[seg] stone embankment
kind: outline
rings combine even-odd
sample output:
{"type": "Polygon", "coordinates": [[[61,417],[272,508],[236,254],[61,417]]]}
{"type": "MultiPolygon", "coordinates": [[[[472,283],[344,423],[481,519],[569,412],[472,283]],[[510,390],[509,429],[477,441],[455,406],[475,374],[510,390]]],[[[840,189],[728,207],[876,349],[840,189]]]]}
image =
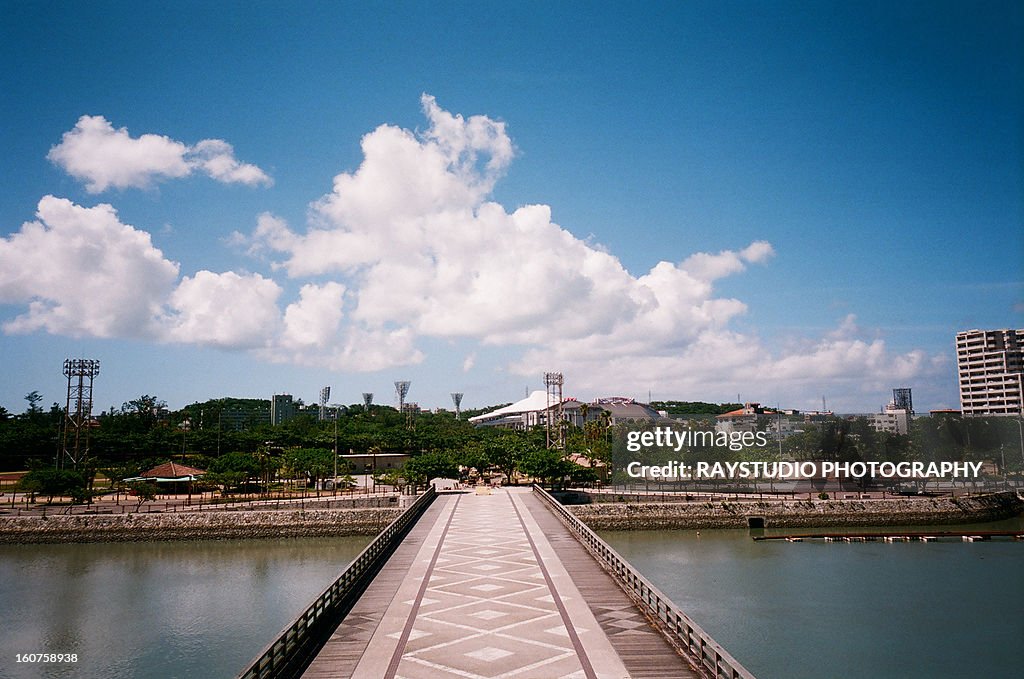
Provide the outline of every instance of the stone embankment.
{"type": "Polygon", "coordinates": [[[784,528],[961,524],[1007,519],[1024,513],[1024,502],[1012,491],[964,497],[908,498],[877,500],[746,501],[712,501],[681,503],[641,503],[573,505],[567,508],[594,530],[630,530],[744,528],[755,525],[760,518],[765,528],[784,528]]]}
{"type": "Polygon", "coordinates": [[[397,508],[324,510],[320,509],[230,512],[222,511],[104,515],[68,515],[37,517],[0,517],[0,543],[110,542],[298,537],[317,537],[377,534],[402,512],[397,508]]]}

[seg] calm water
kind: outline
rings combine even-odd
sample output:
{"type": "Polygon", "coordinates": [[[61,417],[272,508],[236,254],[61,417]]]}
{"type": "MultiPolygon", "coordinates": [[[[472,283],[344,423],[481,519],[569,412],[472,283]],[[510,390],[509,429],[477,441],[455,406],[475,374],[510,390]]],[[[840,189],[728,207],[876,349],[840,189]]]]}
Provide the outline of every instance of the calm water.
{"type": "MultiPolygon", "coordinates": [[[[704,530],[699,537],[695,531],[601,532],[604,538],[760,679],[792,679],[832,677],[911,678],[1024,676],[1024,543],[997,541],[981,543],[843,543],[766,541],[754,542],[746,530],[704,530]]],[[[1024,529],[1024,518],[1005,522],[973,525],[976,530],[1024,529]]]]}
{"type": "Polygon", "coordinates": [[[347,538],[109,544],[0,546],[0,616],[0,677],[91,677],[148,679],[233,677],[309,604],[370,541],[368,537],[347,538]],[[16,664],[16,653],[78,653],[78,663],[58,665],[16,664]]]}
{"type": "MultiPolygon", "coordinates": [[[[610,532],[602,535],[754,673],[758,679],[888,677],[901,678],[1022,676],[1020,647],[1024,633],[1024,544],[1009,542],[969,543],[820,543],[753,542],[746,531],[705,531],[698,537],[694,531],[610,532]]],[[[232,677],[331,581],[368,542],[368,538],[329,539],[76,545],[0,546],[0,677],[109,677],[113,678],[232,677]],[[78,653],[77,664],[31,665],[14,663],[16,653],[78,653]]],[[[1023,520],[983,525],[987,528],[1024,528],[1023,520]]]]}

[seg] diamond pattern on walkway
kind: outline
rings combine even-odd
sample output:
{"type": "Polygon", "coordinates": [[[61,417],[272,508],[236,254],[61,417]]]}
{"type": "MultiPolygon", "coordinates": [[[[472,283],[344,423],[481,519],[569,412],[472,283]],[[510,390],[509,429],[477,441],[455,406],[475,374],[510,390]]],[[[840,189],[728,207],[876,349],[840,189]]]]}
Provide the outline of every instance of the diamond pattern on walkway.
{"type": "Polygon", "coordinates": [[[575,539],[527,489],[502,489],[490,495],[439,496],[343,622],[308,670],[305,677],[357,677],[361,679],[623,679],[631,677],[688,677],[694,675],[610,577],[585,553],[575,539]],[[571,562],[562,562],[566,545],[575,548],[571,562]],[[576,585],[587,587],[589,602],[576,585]],[[593,590],[597,582],[604,582],[605,590],[593,590]]]}
{"type": "Polygon", "coordinates": [[[438,519],[415,559],[413,568],[423,571],[419,577],[410,577],[401,586],[364,655],[353,676],[370,677],[493,679],[498,677],[548,679],[571,676],[621,678],[629,676],[539,529],[514,493],[500,491],[490,495],[461,495],[438,519]]]}

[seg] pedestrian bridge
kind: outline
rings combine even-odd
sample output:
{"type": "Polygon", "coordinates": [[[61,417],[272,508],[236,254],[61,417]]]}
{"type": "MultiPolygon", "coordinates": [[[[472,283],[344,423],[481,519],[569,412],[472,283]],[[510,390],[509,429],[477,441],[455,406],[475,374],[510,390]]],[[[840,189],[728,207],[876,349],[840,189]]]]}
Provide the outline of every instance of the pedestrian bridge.
{"type": "Polygon", "coordinates": [[[332,585],[239,676],[244,679],[267,677],[426,679],[515,677],[519,679],[587,678],[592,679],[718,677],[754,679],[746,670],[588,528],[539,488],[502,488],[479,493],[425,494],[369,546],[332,585]]]}

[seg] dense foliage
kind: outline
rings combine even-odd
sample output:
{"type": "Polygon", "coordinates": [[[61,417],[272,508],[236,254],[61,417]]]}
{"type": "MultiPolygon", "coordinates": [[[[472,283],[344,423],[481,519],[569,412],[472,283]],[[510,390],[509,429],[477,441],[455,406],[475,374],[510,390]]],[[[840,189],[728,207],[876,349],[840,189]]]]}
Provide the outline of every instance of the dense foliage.
{"type": "MultiPolygon", "coordinates": [[[[240,399],[218,399],[191,405],[171,413],[158,398],[146,394],[98,415],[88,431],[88,460],[74,473],[78,481],[71,483],[54,467],[62,449],[63,410],[55,404],[48,413],[40,409],[33,393],[26,412],[17,416],[0,409],[0,470],[33,470],[21,486],[42,496],[68,495],[74,487],[90,488],[98,475],[114,480],[134,477],[159,463],[173,461],[206,470],[205,483],[228,493],[244,491],[261,492],[285,483],[316,489],[337,473],[342,482],[350,470],[338,455],[357,453],[405,453],[413,456],[403,471],[383,471],[378,476],[390,485],[421,484],[434,477],[515,477],[520,470],[557,485],[570,478],[578,481],[593,480],[593,474],[555,454],[558,460],[549,460],[543,431],[519,432],[476,427],[448,412],[417,414],[411,421],[391,407],[355,405],[330,411],[328,420],[320,421],[314,411],[307,409],[283,424],[270,426],[267,401],[240,399]]],[[[609,456],[611,434],[589,422],[587,430],[569,432],[567,452],[605,460],[609,456]]]]}
{"type": "MultiPolygon", "coordinates": [[[[261,492],[283,482],[315,488],[336,475],[343,478],[350,470],[333,453],[405,453],[414,456],[403,471],[380,471],[380,480],[393,484],[422,483],[433,477],[498,476],[515,479],[517,472],[553,485],[590,482],[600,478],[600,465],[591,467],[586,462],[610,463],[613,443],[622,439],[603,417],[580,428],[567,426],[565,451],[546,451],[544,432],[540,429],[524,432],[475,427],[447,412],[417,414],[411,421],[391,407],[354,405],[331,411],[331,418],[321,422],[309,408],[282,425],[270,426],[267,401],[251,399],[216,399],[169,412],[161,400],[147,394],[100,414],[88,430],[89,458],[72,473],[53,469],[61,451],[63,411],[56,403],[47,411],[39,407],[38,393],[26,395],[27,409],[16,416],[0,407],[0,470],[31,470],[22,487],[43,497],[74,495],[87,501],[97,474],[113,480],[133,477],[156,464],[172,460],[207,470],[206,482],[228,493],[243,490],[261,492]]],[[[821,423],[804,423],[796,433],[763,449],[719,450],[723,459],[775,459],[863,461],[994,461],[1001,471],[1016,472],[1024,467],[1019,440],[1019,421],[1012,418],[974,418],[945,415],[913,419],[909,436],[875,432],[864,418],[833,418],[821,423]]],[[[737,404],[666,401],[651,404],[668,412],[704,416],[690,421],[690,427],[713,427],[714,415],[734,409],[737,404]]]]}

